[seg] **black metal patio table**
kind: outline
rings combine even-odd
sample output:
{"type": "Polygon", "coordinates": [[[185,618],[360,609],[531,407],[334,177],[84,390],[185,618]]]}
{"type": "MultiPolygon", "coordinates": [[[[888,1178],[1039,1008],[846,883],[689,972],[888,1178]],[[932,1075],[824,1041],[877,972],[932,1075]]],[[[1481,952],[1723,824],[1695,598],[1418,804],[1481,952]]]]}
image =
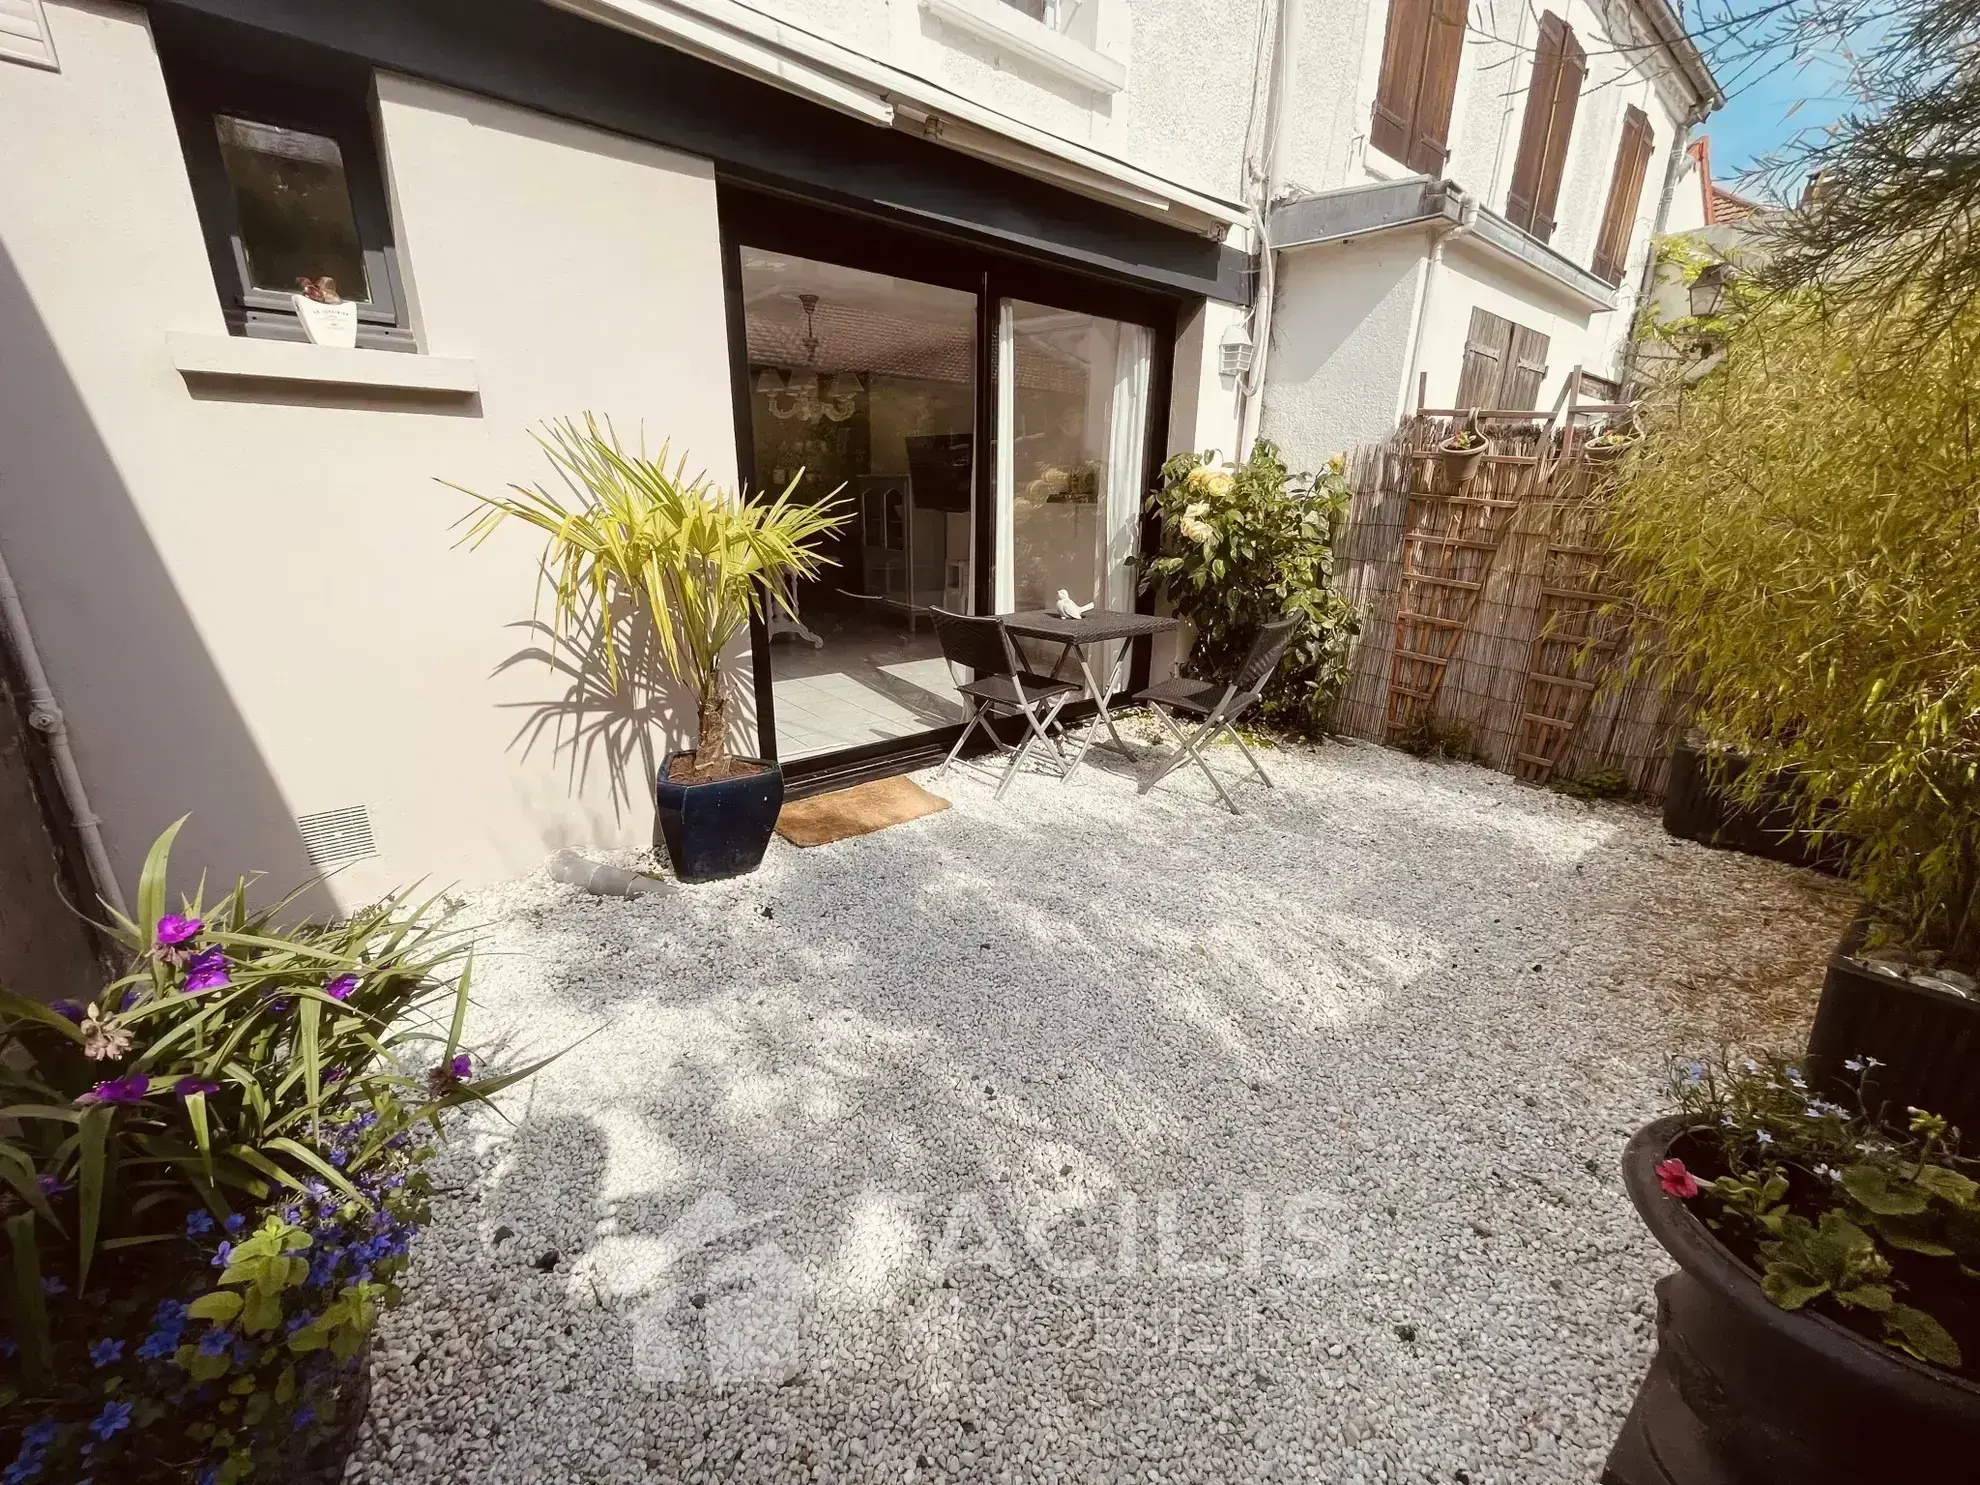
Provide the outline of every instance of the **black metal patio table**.
{"type": "MultiPolygon", "coordinates": [[[[1111,737],[1113,746],[1131,760],[1136,756],[1117,731],[1109,711],[1109,701],[1119,687],[1135,641],[1179,629],[1180,620],[1170,617],[1095,608],[1078,619],[1068,619],[1051,610],[1022,611],[1001,616],[1010,635],[1063,645],[1051,672],[1055,678],[1068,657],[1077,656],[1088,698],[1094,702],[1100,722],[1111,737]],[[1089,648],[1124,640],[1105,686],[1101,685],[1091,662],[1089,648]]],[[[1068,772],[1079,766],[1099,729],[1090,727],[1068,772]]]]}

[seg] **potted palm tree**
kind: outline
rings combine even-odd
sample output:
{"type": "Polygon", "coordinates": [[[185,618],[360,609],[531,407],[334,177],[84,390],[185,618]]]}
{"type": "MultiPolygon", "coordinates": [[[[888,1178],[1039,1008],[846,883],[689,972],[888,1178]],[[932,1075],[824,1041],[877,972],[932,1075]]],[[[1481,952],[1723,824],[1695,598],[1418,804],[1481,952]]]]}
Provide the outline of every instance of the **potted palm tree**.
{"type": "Polygon", "coordinates": [[[775,499],[722,490],[703,475],[687,478],[684,459],[670,467],[667,447],[654,457],[624,448],[611,425],[589,416],[549,424],[537,439],[559,473],[572,504],[540,486],[512,486],[507,495],[487,496],[453,485],[482,504],[463,541],[476,547],[509,517],[534,525],[548,535],[541,580],[552,592],[557,640],[564,643],[574,630],[600,635],[609,683],[616,692],[639,684],[621,649],[615,604],[630,607],[634,627],[655,642],[661,668],[693,696],[698,720],[694,747],[668,750],[656,778],[657,831],[681,881],[706,881],[748,873],[760,863],[783,801],[783,777],[776,762],[730,752],[724,654],[777,584],[813,578],[830,562],[810,544],[843,521],[835,494],[813,503],[794,498],[802,470],[775,499]]]}

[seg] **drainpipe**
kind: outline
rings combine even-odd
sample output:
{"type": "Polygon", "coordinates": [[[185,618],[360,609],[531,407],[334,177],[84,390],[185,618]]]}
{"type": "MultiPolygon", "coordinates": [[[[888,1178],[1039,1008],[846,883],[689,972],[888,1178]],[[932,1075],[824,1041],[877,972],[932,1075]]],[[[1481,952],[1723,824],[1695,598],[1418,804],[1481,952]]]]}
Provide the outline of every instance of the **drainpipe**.
{"type": "Polygon", "coordinates": [[[1275,18],[1274,43],[1264,132],[1259,144],[1260,171],[1247,159],[1247,168],[1259,177],[1262,199],[1254,203],[1252,226],[1259,260],[1259,282],[1250,317],[1255,352],[1252,368],[1241,378],[1235,462],[1245,461],[1254,415],[1262,422],[1262,404],[1272,340],[1272,320],[1276,286],[1276,252],[1269,235],[1269,211],[1289,180],[1291,159],[1290,137],[1284,125],[1303,25],[1304,0],[1279,0],[1275,18]]]}
{"type": "Polygon", "coordinates": [[[1432,227],[1428,261],[1418,287],[1412,314],[1410,357],[1399,400],[1398,421],[1412,413],[1411,394],[1418,381],[1425,329],[1425,319],[1433,282],[1443,264],[1445,247],[1449,242],[1474,230],[1481,208],[1480,200],[1462,192],[1453,182],[1442,182],[1445,192],[1463,196],[1456,222],[1444,221],[1432,227]]]}
{"type": "Polygon", "coordinates": [[[63,800],[77,832],[92,882],[103,903],[128,918],[126,903],[109,860],[100,830],[100,818],[91,810],[85,786],[71,748],[64,718],[43,669],[17,589],[5,561],[0,553],[0,622],[26,687],[29,725],[44,735],[63,800]]]}

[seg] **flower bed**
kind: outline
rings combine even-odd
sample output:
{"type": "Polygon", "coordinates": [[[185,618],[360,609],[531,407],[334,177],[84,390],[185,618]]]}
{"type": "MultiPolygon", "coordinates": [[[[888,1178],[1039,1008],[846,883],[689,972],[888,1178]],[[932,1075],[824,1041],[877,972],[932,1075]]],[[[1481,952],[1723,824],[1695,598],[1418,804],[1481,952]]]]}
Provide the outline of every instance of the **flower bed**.
{"type": "Polygon", "coordinates": [[[362,1395],[362,1351],[378,1311],[395,1303],[410,1244],[429,1214],[422,1164],[441,1134],[441,1113],[532,1073],[480,1079],[458,1041],[467,998],[469,945],[433,926],[431,906],[396,897],[336,925],[283,929],[236,890],[216,903],[163,911],[173,827],[151,852],[140,883],[138,920],[117,922],[131,967],[87,1007],[0,994],[0,1094],[14,1122],[0,1138],[0,1217],[11,1254],[5,1283],[8,1380],[0,1395],[0,1485],[116,1476],[123,1483],[295,1478],[298,1458],[322,1460],[335,1478],[362,1395]]]}

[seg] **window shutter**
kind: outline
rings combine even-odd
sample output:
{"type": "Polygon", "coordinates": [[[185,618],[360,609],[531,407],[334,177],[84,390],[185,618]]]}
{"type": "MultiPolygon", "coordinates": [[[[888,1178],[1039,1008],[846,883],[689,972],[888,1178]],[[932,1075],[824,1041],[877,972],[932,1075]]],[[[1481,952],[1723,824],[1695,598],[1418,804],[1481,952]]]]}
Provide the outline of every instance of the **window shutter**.
{"type": "Polygon", "coordinates": [[[1382,61],[1369,138],[1374,147],[1398,160],[1407,161],[1421,89],[1424,55],[1430,29],[1432,0],[1390,0],[1382,61]]]}
{"type": "Polygon", "coordinates": [[[1633,105],[1626,108],[1611,186],[1591,267],[1596,276],[1613,285],[1620,282],[1627,263],[1629,247],[1649,161],[1654,151],[1654,132],[1644,112],[1633,105]]]}
{"type": "Polygon", "coordinates": [[[58,63],[42,0],[0,0],[0,58],[16,61],[58,71],[58,63]]]}
{"type": "Polygon", "coordinates": [[[1508,219],[1544,242],[1550,238],[1555,226],[1554,215],[1581,85],[1586,73],[1586,55],[1567,24],[1549,11],[1542,16],[1506,213],[1508,219]]]}
{"type": "Polygon", "coordinates": [[[1440,175],[1449,156],[1448,137],[1465,32],[1468,20],[1468,0],[1432,0],[1421,85],[1406,163],[1411,169],[1434,175],[1440,175]]]}
{"type": "Polygon", "coordinates": [[[1550,337],[1515,324],[1510,340],[1510,353],[1501,382],[1501,406],[1507,409],[1534,410],[1538,409],[1540,392],[1548,370],[1547,359],[1550,337]]]}
{"type": "Polygon", "coordinates": [[[1515,327],[1512,322],[1479,308],[1473,308],[1454,406],[1463,409],[1500,407],[1499,396],[1503,374],[1511,359],[1515,327]]]}
{"type": "Polygon", "coordinates": [[[1586,53],[1570,28],[1562,25],[1564,45],[1556,80],[1555,95],[1538,190],[1535,201],[1533,235],[1543,242],[1550,240],[1556,224],[1554,215],[1564,174],[1581,87],[1587,72],[1586,53]]]}

